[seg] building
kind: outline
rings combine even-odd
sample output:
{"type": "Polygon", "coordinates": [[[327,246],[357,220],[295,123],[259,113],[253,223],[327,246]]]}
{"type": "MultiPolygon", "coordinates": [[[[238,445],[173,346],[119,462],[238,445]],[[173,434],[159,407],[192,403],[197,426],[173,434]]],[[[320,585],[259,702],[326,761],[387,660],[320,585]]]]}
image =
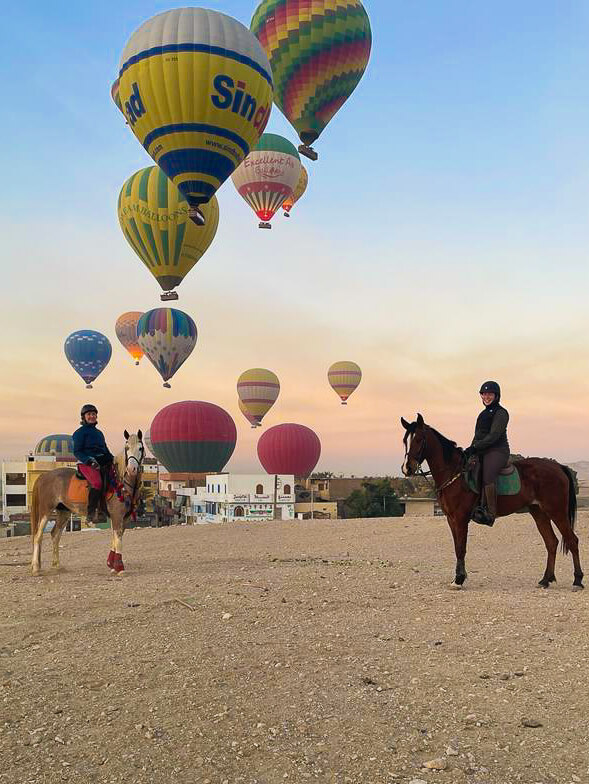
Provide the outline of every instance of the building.
{"type": "Polygon", "coordinates": [[[11,515],[15,515],[22,514],[28,511],[27,500],[27,461],[2,461],[1,483],[2,487],[2,521],[9,522],[11,515]]]}
{"type": "Polygon", "coordinates": [[[407,497],[399,499],[400,504],[404,509],[404,516],[408,517],[413,516],[421,517],[434,515],[435,500],[430,498],[413,498],[407,497]]]}
{"type": "Polygon", "coordinates": [[[27,503],[27,512],[31,507],[33,487],[40,475],[44,472],[60,468],[76,468],[77,463],[75,458],[65,457],[58,457],[55,455],[29,454],[26,459],[26,481],[27,503]]]}
{"type": "Polygon", "coordinates": [[[153,458],[144,457],[142,468],[142,490],[141,495],[144,507],[144,513],[153,514],[156,510],[156,497],[159,487],[159,465],[157,460],[153,458]]]}
{"type": "Polygon", "coordinates": [[[338,519],[338,505],[336,501],[325,501],[313,499],[313,502],[297,501],[295,504],[295,513],[297,518],[304,519],[338,519]]]}
{"type": "Polygon", "coordinates": [[[195,524],[226,522],[248,522],[266,520],[291,520],[295,518],[295,492],[293,475],[258,474],[247,475],[241,474],[218,473],[220,474],[207,474],[205,486],[196,488],[193,492],[185,496],[188,500],[185,510],[187,522],[195,524]]]}

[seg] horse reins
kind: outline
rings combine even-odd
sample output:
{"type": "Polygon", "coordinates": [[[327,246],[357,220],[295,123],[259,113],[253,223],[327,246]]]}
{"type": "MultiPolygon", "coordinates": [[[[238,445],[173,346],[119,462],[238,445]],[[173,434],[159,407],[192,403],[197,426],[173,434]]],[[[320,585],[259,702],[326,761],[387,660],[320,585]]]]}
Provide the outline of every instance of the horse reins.
{"type": "MultiPolygon", "coordinates": [[[[424,433],[423,442],[418,457],[412,458],[416,461],[419,474],[424,478],[433,481],[438,496],[440,496],[442,491],[451,485],[457,479],[462,476],[462,467],[456,474],[446,481],[438,488],[433,477],[431,470],[424,472],[422,468],[422,463],[425,459],[425,454],[427,447],[427,434],[424,429],[424,433]]],[[[405,456],[409,457],[409,451],[406,446],[405,456]]]]}
{"type": "Polygon", "coordinates": [[[140,479],[141,469],[144,453],[144,448],[141,441],[141,458],[139,459],[134,455],[128,455],[128,448],[125,444],[125,473],[123,477],[123,486],[131,489],[129,507],[124,516],[125,519],[134,513],[135,496],[140,479]],[[137,463],[137,472],[135,476],[135,481],[131,484],[127,479],[127,469],[131,458],[137,463]]]}

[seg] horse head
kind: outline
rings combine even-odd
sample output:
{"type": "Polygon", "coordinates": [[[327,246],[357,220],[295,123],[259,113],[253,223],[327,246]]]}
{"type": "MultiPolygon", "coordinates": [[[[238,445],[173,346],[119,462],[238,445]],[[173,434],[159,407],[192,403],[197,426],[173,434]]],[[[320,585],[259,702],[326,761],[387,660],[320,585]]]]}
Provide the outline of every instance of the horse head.
{"type": "Polygon", "coordinates": [[[129,434],[127,430],[124,431],[125,445],[124,451],[125,457],[125,473],[134,477],[139,473],[143,462],[145,449],[144,449],[142,432],[140,429],[137,433],[129,434]]]}
{"type": "Polygon", "coordinates": [[[427,445],[426,436],[426,426],[422,415],[418,414],[415,422],[409,423],[401,416],[401,422],[406,431],[403,440],[405,448],[405,455],[402,470],[403,475],[408,477],[416,474],[425,458],[425,453],[427,445]]]}

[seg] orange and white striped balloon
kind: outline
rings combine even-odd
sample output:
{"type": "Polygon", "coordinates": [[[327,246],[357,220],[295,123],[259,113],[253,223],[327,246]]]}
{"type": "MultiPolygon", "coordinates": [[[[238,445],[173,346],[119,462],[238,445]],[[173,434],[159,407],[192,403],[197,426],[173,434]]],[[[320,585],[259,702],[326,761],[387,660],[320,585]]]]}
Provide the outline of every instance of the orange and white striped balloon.
{"type": "Polygon", "coordinates": [[[257,425],[261,425],[261,420],[273,405],[279,395],[280,385],[278,378],[272,371],[261,368],[252,368],[241,374],[237,383],[238,396],[245,410],[257,425]]]}
{"type": "Polygon", "coordinates": [[[328,371],[328,380],[331,386],[342,401],[342,405],[346,405],[349,397],[359,385],[362,377],[362,373],[360,368],[356,363],[349,361],[341,361],[333,363],[328,371]]]}
{"type": "Polygon", "coordinates": [[[143,312],[125,312],[117,320],[115,326],[115,331],[118,338],[121,343],[133,358],[138,366],[139,362],[144,355],[144,353],[138,342],[137,335],[137,324],[140,318],[144,315],[143,312]]]}
{"type": "Polygon", "coordinates": [[[285,217],[289,217],[289,213],[294,205],[302,196],[305,192],[308,184],[308,175],[306,169],[301,164],[301,171],[298,182],[292,194],[285,199],[282,205],[285,217]]]}

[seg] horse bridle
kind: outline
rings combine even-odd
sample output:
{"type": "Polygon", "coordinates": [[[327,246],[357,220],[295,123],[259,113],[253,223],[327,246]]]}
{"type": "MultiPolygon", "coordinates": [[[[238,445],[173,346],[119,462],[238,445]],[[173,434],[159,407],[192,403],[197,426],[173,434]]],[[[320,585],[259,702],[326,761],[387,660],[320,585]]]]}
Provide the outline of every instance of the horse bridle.
{"type": "Polygon", "coordinates": [[[141,468],[145,451],[144,446],[142,441],[140,441],[141,447],[141,456],[139,460],[135,455],[129,455],[128,451],[127,442],[125,445],[125,472],[123,478],[123,486],[131,489],[129,509],[125,516],[132,514],[134,509],[135,495],[136,494],[141,472],[141,468]],[[137,471],[135,477],[135,481],[132,483],[127,480],[127,469],[131,458],[137,463],[137,471]]]}
{"type": "MultiPolygon", "coordinates": [[[[425,454],[427,447],[427,435],[424,427],[423,442],[417,457],[411,457],[417,464],[417,468],[420,475],[425,478],[429,478],[431,475],[431,470],[424,472],[421,466],[425,458],[425,454]]],[[[409,450],[406,443],[405,448],[405,457],[408,458],[409,456],[409,450]]]]}

